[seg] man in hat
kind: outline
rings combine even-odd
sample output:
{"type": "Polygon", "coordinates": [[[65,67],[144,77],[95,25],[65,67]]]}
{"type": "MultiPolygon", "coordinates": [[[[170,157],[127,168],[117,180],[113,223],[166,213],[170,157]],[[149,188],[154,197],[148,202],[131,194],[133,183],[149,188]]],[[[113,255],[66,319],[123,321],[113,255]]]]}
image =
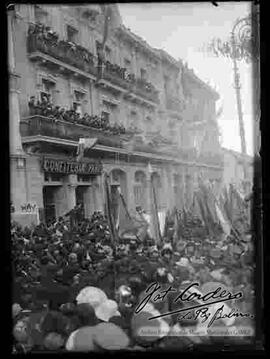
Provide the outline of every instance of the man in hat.
{"type": "Polygon", "coordinates": [[[30,116],[32,116],[36,114],[36,107],[35,100],[36,102],[35,97],[36,96],[31,96],[29,101],[28,104],[29,108],[30,116]]]}

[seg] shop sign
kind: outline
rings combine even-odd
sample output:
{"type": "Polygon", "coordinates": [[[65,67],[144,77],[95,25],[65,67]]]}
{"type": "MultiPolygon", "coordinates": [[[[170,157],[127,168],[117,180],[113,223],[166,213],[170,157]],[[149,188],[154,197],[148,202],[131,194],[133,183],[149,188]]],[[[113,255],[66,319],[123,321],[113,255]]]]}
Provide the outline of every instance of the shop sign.
{"type": "Polygon", "coordinates": [[[100,175],[102,171],[102,164],[99,162],[90,163],[84,162],[67,161],[63,160],[51,159],[45,158],[42,164],[42,168],[45,172],[56,173],[69,174],[73,174],[100,175]]]}

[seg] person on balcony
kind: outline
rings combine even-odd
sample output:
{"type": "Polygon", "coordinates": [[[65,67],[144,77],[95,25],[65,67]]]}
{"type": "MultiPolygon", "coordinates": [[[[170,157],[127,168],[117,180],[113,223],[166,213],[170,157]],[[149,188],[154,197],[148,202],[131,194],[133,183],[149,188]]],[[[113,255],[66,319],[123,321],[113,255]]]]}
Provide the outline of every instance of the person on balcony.
{"type": "Polygon", "coordinates": [[[30,116],[36,115],[36,106],[35,102],[36,102],[35,96],[31,96],[29,101],[28,104],[29,108],[30,116]]]}

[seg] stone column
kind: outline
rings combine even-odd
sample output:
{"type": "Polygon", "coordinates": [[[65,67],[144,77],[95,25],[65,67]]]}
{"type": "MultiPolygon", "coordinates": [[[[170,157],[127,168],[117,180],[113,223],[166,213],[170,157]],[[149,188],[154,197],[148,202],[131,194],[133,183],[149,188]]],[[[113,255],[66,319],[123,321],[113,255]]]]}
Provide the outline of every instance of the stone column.
{"type": "Polygon", "coordinates": [[[9,11],[8,14],[8,59],[9,81],[9,114],[10,136],[10,155],[25,155],[22,148],[20,132],[19,126],[20,120],[19,100],[20,88],[20,82],[19,84],[20,75],[16,73],[15,68],[15,61],[14,42],[13,35],[15,30],[14,27],[15,16],[13,11],[9,11]]]}

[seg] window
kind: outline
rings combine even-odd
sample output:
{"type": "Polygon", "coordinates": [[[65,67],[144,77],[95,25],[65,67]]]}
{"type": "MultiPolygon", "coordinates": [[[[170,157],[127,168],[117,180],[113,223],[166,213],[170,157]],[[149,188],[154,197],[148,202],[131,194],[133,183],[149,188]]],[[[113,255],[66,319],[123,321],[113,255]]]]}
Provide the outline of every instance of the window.
{"type": "Polygon", "coordinates": [[[141,77],[142,80],[146,80],[146,76],[147,76],[146,70],[142,68],[140,71],[141,77]]]}
{"type": "Polygon", "coordinates": [[[45,172],[44,175],[44,181],[47,182],[63,182],[63,181],[65,177],[65,175],[57,173],[51,173],[45,172]]]}
{"type": "Polygon", "coordinates": [[[35,19],[37,23],[42,23],[48,25],[48,15],[47,11],[42,8],[41,6],[37,5],[35,5],[34,14],[35,12],[35,19]]]}
{"type": "Polygon", "coordinates": [[[131,69],[131,61],[129,59],[125,58],[124,61],[124,66],[127,70],[129,73],[131,69]]]}
{"type": "Polygon", "coordinates": [[[151,132],[153,126],[153,122],[150,116],[147,116],[145,121],[146,127],[146,132],[151,132]]]}
{"type": "Polygon", "coordinates": [[[42,99],[43,96],[45,96],[50,100],[53,102],[53,98],[55,87],[55,83],[51,81],[46,79],[42,79],[42,89],[40,93],[40,98],[42,99]]]}
{"type": "Polygon", "coordinates": [[[111,61],[111,57],[112,53],[111,49],[107,46],[105,46],[105,54],[106,60],[111,61]]]}
{"type": "Polygon", "coordinates": [[[67,40],[68,42],[72,42],[74,43],[78,42],[78,30],[77,30],[73,27],[69,25],[67,25],[67,40]]]}
{"type": "Polygon", "coordinates": [[[75,111],[81,115],[83,114],[83,103],[85,95],[84,93],[75,90],[74,92],[74,96],[73,107],[74,111],[75,111]]]}
{"type": "Polygon", "coordinates": [[[92,176],[90,175],[77,175],[77,178],[78,182],[91,182],[92,180],[92,176]]]}

